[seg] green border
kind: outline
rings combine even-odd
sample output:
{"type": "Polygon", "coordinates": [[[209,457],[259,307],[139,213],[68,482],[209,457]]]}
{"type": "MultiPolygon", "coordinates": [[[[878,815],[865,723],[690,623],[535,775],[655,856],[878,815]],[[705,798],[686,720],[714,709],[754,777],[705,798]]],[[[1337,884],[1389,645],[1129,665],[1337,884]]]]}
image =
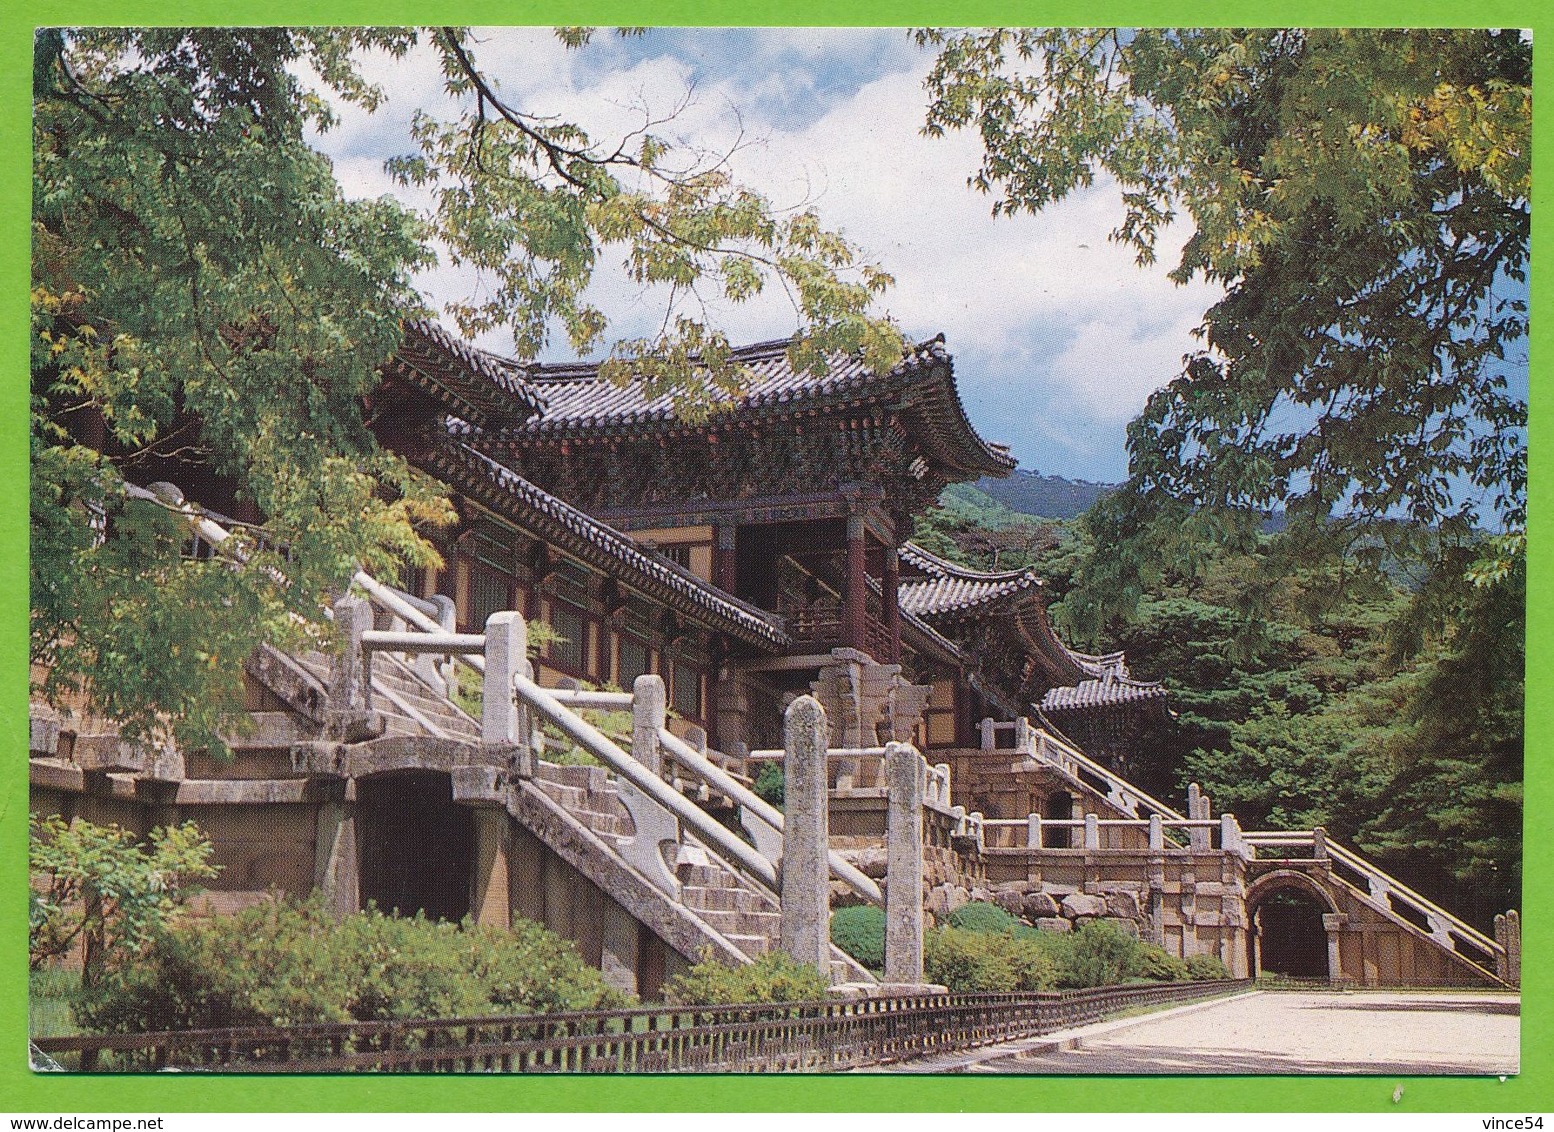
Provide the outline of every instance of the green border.
{"type": "MultiPolygon", "coordinates": [[[[0,636],[0,732],[7,761],[0,789],[0,954],[9,977],[0,986],[0,1111],[46,1113],[253,1111],[733,1110],[738,1111],[1467,1111],[1506,1114],[1554,1111],[1554,963],[1549,900],[1554,869],[1554,777],[1541,756],[1554,738],[1554,605],[1550,585],[1554,452],[1544,440],[1554,413],[1554,392],[1532,382],[1532,470],[1527,812],[1541,816],[1526,829],[1525,953],[1521,1075],[1510,1080],[1433,1078],[943,1078],[863,1076],[807,1078],[296,1078],[283,1080],[207,1077],[91,1078],[32,1075],[21,1061],[26,1037],[24,944],[26,667],[25,390],[30,53],[33,25],[63,23],[221,23],[251,12],[276,23],[412,23],[435,19],[477,24],[944,25],[1104,23],[1129,24],[1238,24],[1252,14],[1238,5],[1172,0],[1038,4],[974,0],[869,0],[851,5],[843,19],[834,0],[660,0],[565,0],[547,4],[460,0],[283,0],[260,9],[234,7],[229,0],[81,0],[70,5],[20,2],[7,5],[0,30],[0,214],[11,252],[0,261],[0,353],[8,379],[0,383],[0,619],[13,629],[0,636]],[[1400,1105],[1391,1100],[1398,1083],[1407,1085],[1400,1105]]],[[[1531,2],[1458,2],[1433,8],[1432,24],[1531,27],[1542,37],[1554,26],[1531,2]]],[[[1344,25],[1355,22],[1355,5],[1324,0],[1260,4],[1254,18],[1264,24],[1344,25]]],[[[1547,47],[1536,56],[1535,187],[1554,174],[1549,108],[1552,58],[1547,47]]],[[[1416,4],[1387,0],[1366,5],[1363,22],[1374,27],[1420,22],[1416,4]]],[[[1532,223],[1536,261],[1551,247],[1549,193],[1542,189],[1532,223]]],[[[1535,319],[1531,347],[1536,368],[1546,370],[1551,344],[1549,325],[1535,319]]],[[[1533,276],[1534,308],[1542,316],[1551,308],[1547,272],[1533,276]]]]}

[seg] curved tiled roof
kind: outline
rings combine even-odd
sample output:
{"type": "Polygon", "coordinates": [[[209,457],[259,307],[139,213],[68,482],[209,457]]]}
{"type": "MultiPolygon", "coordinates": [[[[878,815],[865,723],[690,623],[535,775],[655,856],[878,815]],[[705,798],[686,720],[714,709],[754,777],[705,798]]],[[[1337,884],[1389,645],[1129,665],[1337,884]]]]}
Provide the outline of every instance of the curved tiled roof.
{"type": "Polygon", "coordinates": [[[927,578],[902,578],[899,588],[899,599],[903,609],[924,616],[966,612],[1023,591],[1039,592],[1042,583],[1031,570],[992,572],[976,571],[942,558],[909,541],[897,552],[904,563],[925,573],[927,578]]]}
{"type": "Polygon", "coordinates": [[[747,642],[773,648],[787,647],[790,639],[781,620],[718,589],[662,555],[645,550],[630,538],[528,482],[501,464],[463,443],[445,444],[425,458],[437,472],[482,502],[510,515],[516,505],[520,512],[511,516],[533,528],[536,534],[619,578],[623,583],[747,642]]]}
{"type": "Polygon", "coordinates": [[[447,410],[482,427],[524,420],[543,410],[544,402],[536,390],[500,358],[475,348],[427,319],[406,321],[400,349],[389,365],[390,370],[429,394],[447,410]]]}
{"type": "MultiPolygon", "coordinates": [[[[984,441],[971,425],[954,386],[952,362],[941,336],[909,348],[902,360],[888,372],[876,375],[858,356],[832,357],[827,372],[819,375],[795,369],[788,357],[789,340],[766,342],[734,349],[730,357],[747,369],[748,382],[739,393],[726,395],[726,408],[739,415],[786,413],[807,404],[898,394],[903,407],[931,420],[936,459],[959,470],[1004,476],[1017,464],[1005,446],[984,441]]],[[[597,364],[540,364],[528,366],[506,363],[544,403],[540,414],[489,437],[493,440],[623,434],[653,427],[684,428],[671,393],[648,397],[639,381],[620,386],[599,377],[597,364]]]]}
{"type": "Polygon", "coordinates": [[[1048,689],[1039,706],[1042,712],[1073,710],[1100,707],[1111,707],[1166,698],[1167,692],[1159,683],[1137,681],[1127,678],[1106,677],[1086,680],[1074,686],[1061,686],[1048,689]]]}

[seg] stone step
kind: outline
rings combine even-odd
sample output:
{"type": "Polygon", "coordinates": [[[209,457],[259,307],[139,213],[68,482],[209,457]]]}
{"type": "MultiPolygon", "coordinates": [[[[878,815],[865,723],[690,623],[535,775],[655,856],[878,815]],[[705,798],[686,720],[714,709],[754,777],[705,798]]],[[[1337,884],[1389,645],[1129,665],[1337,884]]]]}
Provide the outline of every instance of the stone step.
{"type": "Polygon", "coordinates": [[[743,953],[752,958],[757,958],[775,949],[773,942],[763,935],[725,934],[725,938],[743,953]]]}
{"type": "Polygon", "coordinates": [[[580,808],[570,808],[569,812],[596,833],[612,838],[618,838],[628,835],[630,828],[628,820],[615,814],[580,808]]]}
{"type": "Polygon", "coordinates": [[[730,939],[740,936],[752,936],[756,935],[775,940],[781,933],[781,915],[773,912],[751,912],[698,910],[696,915],[730,939]]]}
{"type": "Polygon", "coordinates": [[[536,762],[536,778],[585,790],[594,793],[614,792],[613,784],[609,783],[607,769],[601,766],[561,765],[547,762],[542,759],[536,762]]]}
{"type": "Polygon", "coordinates": [[[760,893],[750,889],[740,888],[714,888],[695,885],[682,885],[682,900],[687,906],[698,910],[750,912],[777,912],[774,904],[760,893]]]}
{"type": "Polygon", "coordinates": [[[682,885],[713,889],[734,889],[743,887],[737,876],[725,869],[715,866],[692,865],[684,868],[679,875],[682,885]]]}

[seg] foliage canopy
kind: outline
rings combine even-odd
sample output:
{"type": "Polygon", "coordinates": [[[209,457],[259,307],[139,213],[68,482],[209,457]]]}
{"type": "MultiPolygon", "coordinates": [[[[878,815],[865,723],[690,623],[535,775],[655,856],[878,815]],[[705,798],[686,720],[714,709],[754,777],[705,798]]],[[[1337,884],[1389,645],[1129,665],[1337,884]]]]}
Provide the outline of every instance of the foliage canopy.
{"type": "MultiPolygon", "coordinates": [[[[994,196],[994,213],[1035,211],[1099,180],[1116,183],[1126,212],[1113,237],[1150,262],[1166,224],[1183,214],[1191,227],[1173,278],[1203,277],[1226,288],[1201,325],[1202,346],[1129,428],[1131,480],[1099,508],[1095,523],[1108,545],[1158,546],[1187,521],[1186,507],[1219,511],[1194,517],[1200,534],[1244,542],[1270,510],[1282,505],[1294,526],[1320,526],[1336,515],[1346,519],[1405,518],[1461,537],[1485,521],[1517,532],[1525,521],[1525,401],[1506,381],[1507,357],[1526,349],[1525,279],[1530,217],[1531,45],[1516,30],[1216,29],[1019,29],[918,33],[940,51],[930,76],[927,131],[976,128],[985,153],[971,183],[994,196]]],[[[1128,574],[1148,573],[1159,552],[1141,550],[1123,559],[1094,599],[1125,605],[1140,595],[1128,574]]],[[[1370,533],[1401,534],[1406,526],[1365,524],[1370,533]]]]}
{"type": "Polygon", "coordinates": [[[684,302],[701,286],[741,302],[775,279],[794,297],[796,363],[816,369],[831,350],[859,351],[880,367],[900,357],[900,333],[867,309],[889,280],[810,212],[783,214],[735,181],[725,159],[678,152],[652,124],[614,146],[505,102],[479,64],[467,29],[279,28],[43,29],[35,36],[32,399],[32,658],[48,671],[40,693],[61,704],[83,690],[133,738],[208,746],[241,705],[241,663],[262,640],[285,644],[319,624],[329,596],[359,565],[384,573],[436,561],[427,533],[453,516],[439,487],[375,444],[365,406],[408,318],[427,314],[413,281],[438,244],[489,279],[488,298],[450,311],[466,334],[509,325],[518,354],[531,357],[557,328],[580,350],[600,341],[608,320],[583,297],[605,251],[620,250],[633,277],[671,291],[661,334],[620,347],[610,368],[622,377],[633,354],[652,385],[677,391],[686,412],[701,412],[743,377],[720,333],[684,302]],[[424,216],[391,199],[348,200],[307,132],[330,129],[338,104],[376,109],[384,94],[362,76],[366,52],[398,58],[430,51],[446,76],[447,118],[423,111],[391,172],[436,201],[424,216]],[[187,530],[173,506],[127,496],[125,485],[172,481],[251,516],[217,559],[190,560],[187,530]]]}

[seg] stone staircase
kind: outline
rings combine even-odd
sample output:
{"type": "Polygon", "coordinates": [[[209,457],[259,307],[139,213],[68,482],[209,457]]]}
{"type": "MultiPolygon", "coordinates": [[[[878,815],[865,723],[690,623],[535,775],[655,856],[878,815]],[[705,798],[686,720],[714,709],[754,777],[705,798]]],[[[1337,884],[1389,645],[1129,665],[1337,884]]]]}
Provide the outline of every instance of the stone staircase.
{"type": "MultiPolygon", "coordinates": [[[[746,958],[752,959],[780,949],[781,913],[775,896],[719,860],[703,846],[689,838],[676,863],[680,905],[746,958]]],[[[378,653],[373,660],[370,710],[382,718],[385,736],[432,736],[480,743],[480,726],[439,688],[431,687],[415,669],[393,653],[378,653]]],[[[617,849],[635,834],[630,813],[621,801],[616,781],[605,767],[594,765],[562,765],[539,758],[530,785],[556,804],[569,820],[584,827],[605,845],[617,849]]],[[[873,984],[873,976],[833,945],[830,976],[834,985],[873,984]]],[[[316,651],[294,657],[303,668],[327,690],[331,677],[331,658],[316,651]]],[[[711,800],[704,785],[677,777],[673,782],[686,796],[704,803],[711,800]]]]}

